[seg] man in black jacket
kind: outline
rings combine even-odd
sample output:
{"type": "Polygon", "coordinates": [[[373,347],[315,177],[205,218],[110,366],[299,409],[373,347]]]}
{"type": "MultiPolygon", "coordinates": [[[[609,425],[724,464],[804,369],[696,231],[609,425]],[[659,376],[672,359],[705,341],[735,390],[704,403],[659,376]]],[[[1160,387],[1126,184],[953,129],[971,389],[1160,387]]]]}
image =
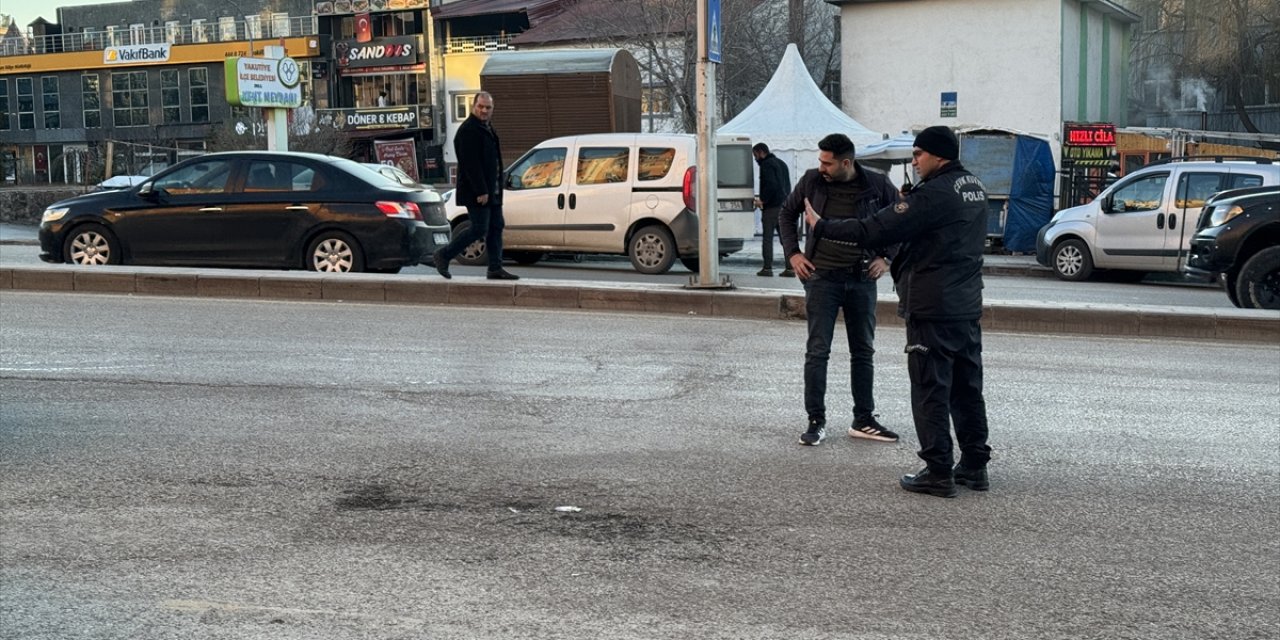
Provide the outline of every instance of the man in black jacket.
{"type": "MultiPolygon", "coordinates": [[[[760,188],[755,204],[761,209],[763,230],[762,247],[763,268],[758,272],[757,276],[772,277],[774,232],[778,225],[780,208],[791,189],[788,166],[773,154],[765,143],[757,143],[752,147],[752,152],[759,166],[759,180],[760,188]]],[[[781,277],[791,277],[793,274],[789,266],[785,266],[781,277]]]]}
{"type": "Polygon", "coordinates": [[[809,425],[800,438],[801,445],[817,446],[825,438],[827,369],[837,315],[842,309],[851,358],[851,385],[854,418],[848,436],[894,443],[899,436],[881,425],[873,414],[874,340],[877,300],[877,280],[886,273],[893,254],[892,247],[870,251],[846,242],[816,239],[811,234],[802,253],[798,243],[798,224],[808,203],[828,218],[855,219],[866,217],[898,200],[898,192],[884,175],[868,170],[854,160],[855,146],[844,134],[831,134],[819,141],[819,168],[807,171],[782,206],[778,220],[783,250],[791,269],[804,282],[808,331],[804,371],[804,400],[809,425]]]}
{"type": "Polygon", "coordinates": [[[484,239],[488,262],[487,279],[504,280],[518,280],[517,276],[503,269],[502,231],[505,225],[502,209],[502,160],[499,139],[489,122],[494,108],[492,96],[486,92],[480,92],[475,96],[471,114],[460,126],[454,138],[455,153],[457,158],[457,184],[455,195],[457,203],[467,208],[469,227],[465,232],[455,236],[449,244],[433,253],[434,268],[445,278],[452,278],[448,266],[450,261],[476,240],[484,239]]]}
{"type": "Polygon", "coordinates": [[[980,317],[982,312],[982,264],[987,226],[988,204],[984,186],[958,162],[959,146],[954,134],[946,127],[937,126],[924,129],[915,140],[912,163],[922,181],[904,199],[866,219],[836,220],[820,217],[814,206],[806,209],[806,220],[816,240],[834,239],[872,248],[905,242],[891,268],[900,298],[899,313],[906,321],[908,362],[914,421],[926,468],[902,478],[899,486],[909,491],[954,498],[957,483],[982,492],[989,488],[986,467],[991,454],[982,378],[980,317]],[[952,423],[961,454],[959,464],[953,468],[952,423]]]}

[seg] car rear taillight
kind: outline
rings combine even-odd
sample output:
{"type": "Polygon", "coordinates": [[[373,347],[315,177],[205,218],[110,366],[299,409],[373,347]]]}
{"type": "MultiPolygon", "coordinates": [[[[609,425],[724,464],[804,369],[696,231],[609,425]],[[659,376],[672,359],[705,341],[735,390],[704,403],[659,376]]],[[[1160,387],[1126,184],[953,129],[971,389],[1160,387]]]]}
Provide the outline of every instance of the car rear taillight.
{"type": "Polygon", "coordinates": [[[697,172],[696,167],[690,166],[686,171],[683,179],[682,192],[684,205],[691,211],[696,211],[696,180],[697,172]]]}
{"type": "Polygon", "coordinates": [[[408,202],[378,201],[375,204],[378,209],[388,217],[418,220],[422,220],[422,216],[417,203],[408,202]]]}

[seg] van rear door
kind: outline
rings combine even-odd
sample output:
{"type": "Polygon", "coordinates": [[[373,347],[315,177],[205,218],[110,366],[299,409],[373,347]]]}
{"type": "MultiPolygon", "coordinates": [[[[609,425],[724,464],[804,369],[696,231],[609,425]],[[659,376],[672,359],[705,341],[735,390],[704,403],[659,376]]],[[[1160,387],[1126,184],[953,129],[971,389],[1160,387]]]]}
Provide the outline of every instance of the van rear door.
{"type": "Polygon", "coordinates": [[[753,164],[750,139],[735,137],[732,139],[718,139],[716,147],[717,196],[717,237],[723,239],[737,239],[746,240],[754,237],[755,221],[753,201],[755,190],[753,164]]]}

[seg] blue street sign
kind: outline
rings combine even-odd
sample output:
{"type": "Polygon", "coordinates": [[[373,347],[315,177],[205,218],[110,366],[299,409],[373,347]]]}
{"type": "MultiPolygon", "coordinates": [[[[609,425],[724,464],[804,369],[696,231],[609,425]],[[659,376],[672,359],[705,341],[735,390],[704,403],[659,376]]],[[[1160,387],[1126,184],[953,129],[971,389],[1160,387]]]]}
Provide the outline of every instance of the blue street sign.
{"type": "Polygon", "coordinates": [[[721,5],[720,0],[705,0],[707,4],[707,50],[706,55],[708,62],[721,63],[722,42],[721,31],[721,5]]]}

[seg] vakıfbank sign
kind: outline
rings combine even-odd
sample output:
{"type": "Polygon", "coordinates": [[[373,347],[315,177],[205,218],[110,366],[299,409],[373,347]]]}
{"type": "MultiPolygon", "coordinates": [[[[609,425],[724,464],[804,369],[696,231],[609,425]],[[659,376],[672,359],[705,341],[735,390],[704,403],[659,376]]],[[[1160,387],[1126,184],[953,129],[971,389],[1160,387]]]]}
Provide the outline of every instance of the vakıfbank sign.
{"type": "Polygon", "coordinates": [[[159,63],[169,62],[170,57],[171,45],[167,43],[161,44],[151,44],[107,47],[103,52],[103,65],[129,65],[159,63]]]}

